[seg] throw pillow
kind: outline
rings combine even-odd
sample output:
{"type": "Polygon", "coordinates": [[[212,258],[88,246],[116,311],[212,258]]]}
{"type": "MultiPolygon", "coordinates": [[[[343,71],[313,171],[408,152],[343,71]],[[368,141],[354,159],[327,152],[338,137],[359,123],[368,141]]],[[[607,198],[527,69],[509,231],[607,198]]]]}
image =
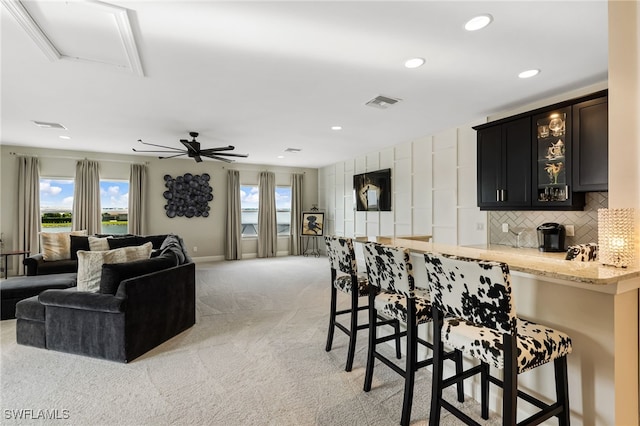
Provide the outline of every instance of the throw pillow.
{"type": "Polygon", "coordinates": [[[70,240],[70,235],[87,235],[87,230],[83,230],[79,231],[65,232],[54,233],[40,232],[40,242],[42,249],[43,259],[46,261],[51,261],[71,259],[70,240]]]}
{"type": "Polygon", "coordinates": [[[106,251],[110,249],[108,241],[108,237],[101,238],[89,236],[88,239],[91,252],[92,251],[106,251]]]}
{"type": "Polygon", "coordinates": [[[70,235],[70,242],[71,260],[77,260],[77,252],[80,250],[84,250],[89,251],[90,249],[89,243],[88,236],[82,236],[70,235]]]}
{"type": "Polygon", "coordinates": [[[78,263],[77,286],[78,291],[84,291],[97,292],[100,287],[101,274],[103,264],[108,263],[120,263],[149,258],[152,248],[152,243],[147,243],[141,246],[136,246],[120,248],[106,251],[78,251],[78,263]]]}

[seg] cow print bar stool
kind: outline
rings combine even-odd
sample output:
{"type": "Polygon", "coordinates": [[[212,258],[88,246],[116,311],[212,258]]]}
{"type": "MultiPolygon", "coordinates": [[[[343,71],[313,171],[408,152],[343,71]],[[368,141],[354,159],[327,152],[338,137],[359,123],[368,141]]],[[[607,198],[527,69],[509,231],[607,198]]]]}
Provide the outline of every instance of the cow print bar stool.
{"type": "Polygon", "coordinates": [[[560,425],[568,425],[570,415],[568,394],[567,361],[566,357],[572,350],[571,339],[564,333],[517,317],[508,266],[502,263],[426,253],[425,259],[432,302],[434,338],[434,358],[430,426],[439,425],[441,406],[467,424],[475,425],[479,424],[441,397],[444,388],[479,373],[481,378],[481,417],[488,420],[488,399],[490,382],[503,388],[502,425],[538,424],[554,416],[558,417],[560,425]],[[517,380],[520,374],[551,361],[554,361],[555,372],[556,402],[550,405],[518,389],[517,380]],[[481,364],[444,381],[442,377],[443,344],[461,351],[465,354],[479,360],[481,364]],[[516,423],[517,401],[518,396],[541,410],[519,423],[516,423]],[[504,381],[490,375],[490,366],[503,370],[504,381]]]}
{"type": "MultiPolygon", "coordinates": [[[[428,294],[425,288],[416,288],[413,273],[413,268],[408,249],[390,247],[371,242],[364,244],[365,263],[370,286],[382,290],[377,294],[369,292],[369,345],[364,387],[365,392],[371,391],[375,360],[377,359],[405,378],[405,382],[401,420],[401,425],[409,425],[412,405],[415,373],[421,368],[431,365],[433,358],[418,361],[418,343],[432,349],[432,344],[418,337],[418,325],[431,321],[431,307],[428,294]],[[406,326],[406,331],[400,332],[401,336],[406,337],[406,364],[404,369],[394,363],[377,350],[377,345],[398,336],[377,337],[376,316],[381,313],[386,317],[396,318],[406,326]]],[[[456,364],[456,372],[462,372],[462,354],[456,351],[447,354],[443,354],[443,358],[453,358],[456,364]]],[[[464,399],[462,382],[458,386],[458,399],[461,403],[464,399]]]]}
{"type": "MultiPolygon", "coordinates": [[[[349,336],[349,343],[347,359],[345,370],[348,372],[352,370],[357,337],[357,331],[368,328],[368,324],[358,324],[358,311],[366,310],[368,306],[358,306],[359,297],[369,296],[370,288],[366,276],[357,274],[357,264],[352,239],[335,236],[324,236],[331,268],[331,287],[330,320],[327,340],[325,349],[328,353],[332,347],[335,328],[339,329],[349,336]],[[350,295],[351,305],[349,309],[337,311],[337,290],[350,295]],[[349,329],[337,321],[337,315],[350,314],[350,324],[349,329]]],[[[378,325],[391,325],[397,335],[399,329],[399,321],[391,319],[382,318],[378,325]]],[[[396,340],[396,349],[397,357],[401,358],[400,347],[400,339],[399,336],[396,340]]]]}

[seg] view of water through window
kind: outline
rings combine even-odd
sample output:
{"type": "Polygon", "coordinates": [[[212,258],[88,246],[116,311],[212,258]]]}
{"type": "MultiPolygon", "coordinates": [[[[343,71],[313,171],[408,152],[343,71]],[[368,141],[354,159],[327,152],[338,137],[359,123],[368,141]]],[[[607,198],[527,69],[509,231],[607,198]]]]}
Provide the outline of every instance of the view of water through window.
{"type": "MultiPolygon", "coordinates": [[[[72,214],[74,190],[74,181],[70,179],[53,179],[41,178],[40,183],[40,200],[41,222],[43,232],[67,232],[72,230],[72,214]]],[[[100,180],[100,192],[102,215],[102,222],[101,233],[108,234],[127,234],[129,181],[100,180]]]]}
{"type": "MultiPolygon", "coordinates": [[[[242,185],[240,189],[241,207],[241,223],[243,236],[257,236],[259,208],[259,193],[257,185],[242,185]]],[[[276,207],[276,216],[279,235],[288,235],[290,230],[291,198],[291,187],[278,186],[275,191],[276,207]]]]}

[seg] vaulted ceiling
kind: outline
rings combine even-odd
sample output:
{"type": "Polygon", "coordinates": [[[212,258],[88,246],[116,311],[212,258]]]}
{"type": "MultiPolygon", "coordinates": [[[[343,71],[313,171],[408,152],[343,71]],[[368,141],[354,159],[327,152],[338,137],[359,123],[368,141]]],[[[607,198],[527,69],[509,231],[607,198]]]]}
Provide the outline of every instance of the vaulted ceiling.
{"type": "Polygon", "coordinates": [[[501,111],[607,79],[607,3],[603,1],[407,1],[314,1],[275,2],[269,1],[171,1],[49,2],[1,0],[1,140],[2,144],[136,155],[131,148],[143,148],[138,141],[181,148],[180,139],[189,139],[188,131],[197,131],[203,149],[234,144],[236,152],[250,154],[237,162],[316,168],[441,131],[501,111]],[[480,31],[465,32],[464,23],[478,14],[491,14],[494,22],[480,31]],[[378,95],[402,100],[386,109],[364,105],[378,95]],[[416,69],[404,68],[405,60],[421,56],[427,63],[416,69]],[[517,73],[534,68],[542,70],[538,76],[520,80],[517,73]],[[61,124],[65,129],[36,126],[34,121],[61,124]]]}

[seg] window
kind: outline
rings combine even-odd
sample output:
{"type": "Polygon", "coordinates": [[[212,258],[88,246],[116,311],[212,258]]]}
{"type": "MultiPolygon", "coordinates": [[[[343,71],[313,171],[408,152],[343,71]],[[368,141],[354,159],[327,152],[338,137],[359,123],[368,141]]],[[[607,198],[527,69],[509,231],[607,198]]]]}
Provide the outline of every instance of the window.
{"type": "MultiPolygon", "coordinates": [[[[240,189],[241,209],[241,216],[242,236],[257,236],[258,228],[259,196],[258,185],[241,185],[240,189]]],[[[278,186],[275,191],[276,213],[278,231],[278,235],[289,235],[290,231],[291,191],[291,187],[287,186],[278,186]]]]}
{"type": "Polygon", "coordinates": [[[74,189],[74,181],[69,179],[40,178],[40,207],[42,232],[69,232],[72,228],[72,212],[74,189]]]}
{"type": "Polygon", "coordinates": [[[101,232],[104,234],[126,234],[128,230],[128,207],[129,181],[100,180],[100,189],[102,216],[101,232]]]}
{"type": "MultiPolygon", "coordinates": [[[[72,230],[72,216],[74,189],[74,179],[40,178],[40,199],[41,223],[43,232],[68,232],[72,230]]],[[[110,234],[127,234],[128,216],[128,203],[129,181],[100,180],[100,187],[102,218],[101,233],[110,234]]]]}

